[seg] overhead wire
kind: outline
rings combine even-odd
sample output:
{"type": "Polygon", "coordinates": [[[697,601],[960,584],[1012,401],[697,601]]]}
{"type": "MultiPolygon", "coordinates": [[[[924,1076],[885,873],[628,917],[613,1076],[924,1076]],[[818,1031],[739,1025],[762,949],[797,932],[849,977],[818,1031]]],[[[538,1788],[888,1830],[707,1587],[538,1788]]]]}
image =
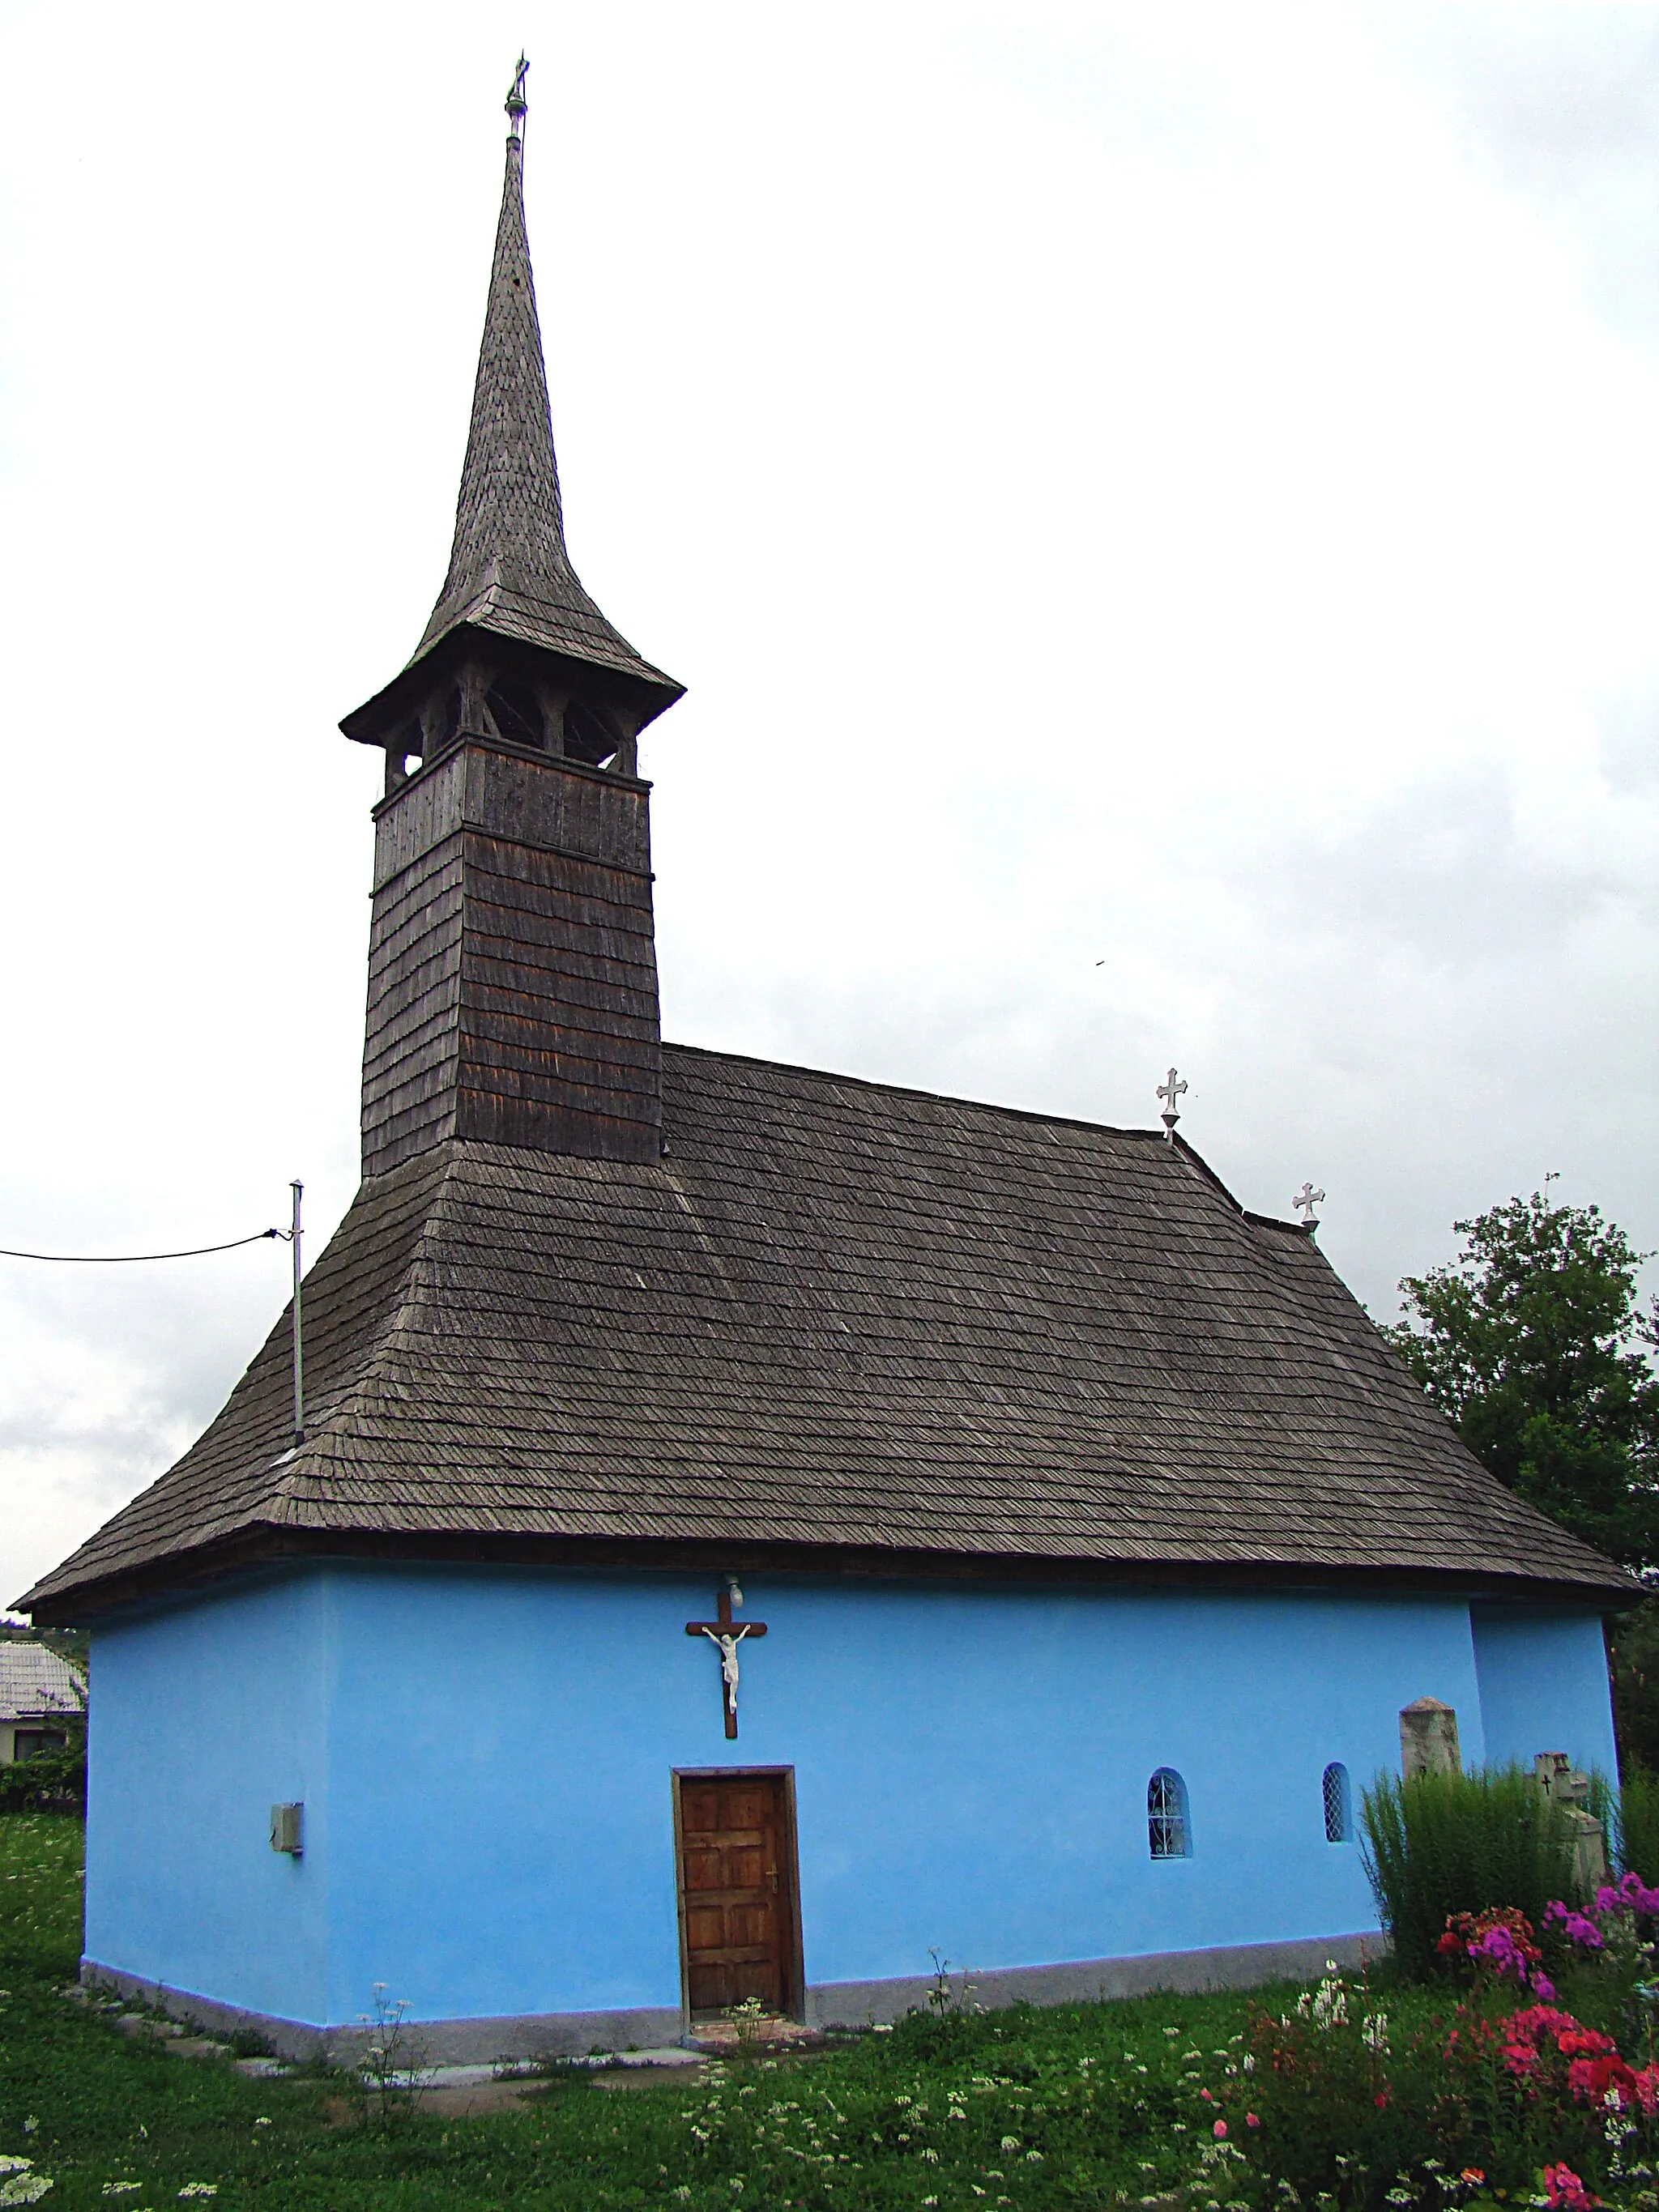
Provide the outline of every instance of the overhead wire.
{"type": "Polygon", "coordinates": [[[240,1248],[256,1242],[274,1239],[291,1241],[292,1232],[270,1227],[256,1234],[212,1246],[167,1252],[132,1255],[75,1255],[46,1254],[0,1248],[0,1256],[58,1264],[127,1264],[203,1256],[240,1248]]]}

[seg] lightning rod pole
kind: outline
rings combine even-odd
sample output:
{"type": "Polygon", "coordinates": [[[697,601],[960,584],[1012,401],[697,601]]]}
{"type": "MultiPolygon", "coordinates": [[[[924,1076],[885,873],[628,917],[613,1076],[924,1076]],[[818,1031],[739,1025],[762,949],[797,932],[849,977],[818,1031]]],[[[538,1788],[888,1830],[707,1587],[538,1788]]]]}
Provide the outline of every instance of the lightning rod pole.
{"type": "Polygon", "coordinates": [[[293,1273],[292,1320],[293,1409],[294,1448],[298,1450],[305,1442],[301,1301],[301,1214],[302,1183],[296,1180],[291,1183],[292,1199],[291,1242],[293,1273]]]}

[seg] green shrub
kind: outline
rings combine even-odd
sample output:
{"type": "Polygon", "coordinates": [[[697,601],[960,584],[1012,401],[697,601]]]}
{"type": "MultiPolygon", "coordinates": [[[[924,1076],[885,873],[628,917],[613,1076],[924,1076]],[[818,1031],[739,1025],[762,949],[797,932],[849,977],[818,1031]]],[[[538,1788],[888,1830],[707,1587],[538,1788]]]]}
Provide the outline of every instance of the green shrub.
{"type": "Polygon", "coordinates": [[[1613,1850],[1621,1869],[1636,1872],[1650,1886],[1659,1886],[1659,1776],[1642,1765],[1628,1766],[1612,1808],[1613,1850]]]}
{"type": "Polygon", "coordinates": [[[1401,1780],[1382,1773],[1363,1795],[1363,1861],[1401,1972],[1417,1978],[1435,1971],[1440,1963],[1435,1947],[1451,1914],[1515,1907],[1541,1929],[1547,1904],[1572,1895],[1572,1835],[1565,1810],[1547,1799],[1525,1769],[1513,1765],[1457,1774],[1431,1772],[1401,1780]]]}
{"type": "Polygon", "coordinates": [[[83,1733],[76,1731],[62,1748],[40,1752],[25,1759],[0,1765],[0,1814],[40,1811],[84,1814],[86,1802],[86,1740],[83,1733]]]}

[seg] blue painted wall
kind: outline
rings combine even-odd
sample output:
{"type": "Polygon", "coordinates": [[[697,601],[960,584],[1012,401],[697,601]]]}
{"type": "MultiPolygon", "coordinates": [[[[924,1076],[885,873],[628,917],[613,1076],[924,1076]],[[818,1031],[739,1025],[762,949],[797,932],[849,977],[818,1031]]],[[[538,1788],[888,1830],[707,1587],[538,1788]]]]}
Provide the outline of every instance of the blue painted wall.
{"type": "Polygon", "coordinates": [[[806,1975],[812,1984],[925,1972],[929,1945],[976,1969],[1350,1932],[1375,1923],[1355,1844],[1325,1841],[1321,1782],[1328,1761],[1343,1760],[1358,1790],[1378,1767],[1398,1768],[1398,1709],[1425,1693],[1456,1707],[1466,1761],[1485,1756],[1482,1691],[1509,1742],[1581,1752],[1595,1729],[1595,1687],[1581,1662],[1600,1626],[1549,1618],[1550,1662],[1528,1661],[1528,1630],[1483,1625],[1480,1678],[1468,1605],[1449,1599],[1012,1589],[756,1578],[746,1610],[770,1632],[742,1649],[741,1741],[723,1738],[716,1654],[683,1626],[710,1613],[714,1579],[332,1565],[98,1633],[88,1954],[199,1993],[314,2022],[353,2021],[380,1981],[426,2018],[678,2004],[670,1771],[675,1767],[787,1764],[796,1768],[806,1975]],[[1192,1857],[1153,1863],[1146,1850],[1146,1782],[1164,1764],[1183,1775],[1192,1814],[1192,1857]],[[268,1805],[292,1793],[307,1800],[307,1853],[297,1868],[269,1851],[268,1805]],[[1559,1703],[1529,1705],[1534,1683],[1559,1685],[1560,1637],[1572,1649],[1580,1733],[1556,1741],[1559,1703]]]}
{"type": "Polygon", "coordinates": [[[1618,1770],[1601,1621],[1596,1617],[1544,1609],[1476,1607],[1472,1613],[1475,1653],[1488,1758],[1495,1761],[1517,1760],[1528,1766],[1540,1751],[1566,1751],[1577,1766],[1616,1779],[1618,1770]]]}
{"type": "Polygon", "coordinates": [[[95,1960],[183,1990],[288,2018],[321,2020],[325,1994],[329,1789],[325,1753],[331,1644],[327,1583],[317,1574],[242,1588],[99,1630],[93,1638],[89,1709],[86,1955],[95,1960]],[[302,1864],[271,1851],[268,1836],[272,1802],[305,1802],[307,1854],[302,1864]]]}

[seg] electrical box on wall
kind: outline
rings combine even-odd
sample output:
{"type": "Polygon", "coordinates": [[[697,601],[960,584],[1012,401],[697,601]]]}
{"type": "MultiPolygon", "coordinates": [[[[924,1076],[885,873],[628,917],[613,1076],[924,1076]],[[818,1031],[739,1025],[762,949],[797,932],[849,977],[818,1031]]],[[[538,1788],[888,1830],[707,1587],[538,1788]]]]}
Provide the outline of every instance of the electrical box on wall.
{"type": "Polygon", "coordinates": [[[299,1857],[302,1852],[302,1802],[273,1804],[270,1808],[270,1837],[271,1850],[299,1857]]]}

